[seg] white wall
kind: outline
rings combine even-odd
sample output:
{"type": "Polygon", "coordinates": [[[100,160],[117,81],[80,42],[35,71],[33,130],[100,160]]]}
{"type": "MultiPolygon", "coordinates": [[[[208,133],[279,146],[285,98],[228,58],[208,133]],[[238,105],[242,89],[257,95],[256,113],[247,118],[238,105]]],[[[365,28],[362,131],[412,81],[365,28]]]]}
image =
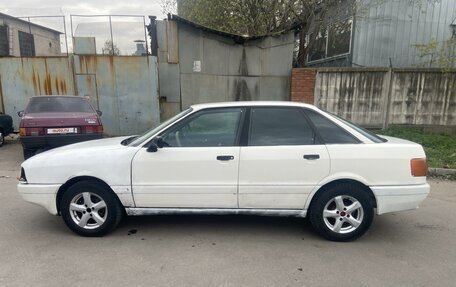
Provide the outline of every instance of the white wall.
{"type": "Polygon", "coordinates": [[[10,42],[10,55],[19,57],[20,56],[19,36],[18,31],[20,31],[28,33],[32,33],[34,37],[35,49],[35,56],[61,56],[60,35],[57,33],[47,29],[38,27],[34,25],[30,25],[30,26],[22,21],[8,18],[4,18],[2,22],[9,27],[8,31],[10,42]]]}

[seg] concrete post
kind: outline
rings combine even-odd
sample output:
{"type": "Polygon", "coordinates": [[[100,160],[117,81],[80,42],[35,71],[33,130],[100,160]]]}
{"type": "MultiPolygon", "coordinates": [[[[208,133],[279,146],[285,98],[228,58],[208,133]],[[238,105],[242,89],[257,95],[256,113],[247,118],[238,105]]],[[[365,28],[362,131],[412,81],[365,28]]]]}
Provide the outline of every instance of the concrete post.
{"type": "Polygon", "coordinates": [[[387,77],[385,87],[382,92],[382,97],[384,97],[385,101],[385,105],[383,111],[383,121],[382,128],[384,129],[388,128],[389,122],[391,103],[392,92],[393,80],[393,69],[390,67],[387,73],[387,77]]]}

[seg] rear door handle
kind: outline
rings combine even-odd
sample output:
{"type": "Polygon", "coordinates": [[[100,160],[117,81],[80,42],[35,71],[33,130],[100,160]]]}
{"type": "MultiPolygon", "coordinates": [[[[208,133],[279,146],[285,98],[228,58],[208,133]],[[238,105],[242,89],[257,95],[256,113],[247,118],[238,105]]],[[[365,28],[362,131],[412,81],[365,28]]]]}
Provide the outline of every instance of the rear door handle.
{"type": "Polygon", "coordinates": [[[227,155],[223,155],[221,156],[217,156],[216,159],[220,161],[226,161],[233,160],[234,158],[234,156],[227,155]]]}
{"type": "Polygon", "coordinates": [[[320,158],[321,157],[317,154],[307,154],[309,155],[304,155],[303,158],[307,160],[316,160],[320,158]]]}

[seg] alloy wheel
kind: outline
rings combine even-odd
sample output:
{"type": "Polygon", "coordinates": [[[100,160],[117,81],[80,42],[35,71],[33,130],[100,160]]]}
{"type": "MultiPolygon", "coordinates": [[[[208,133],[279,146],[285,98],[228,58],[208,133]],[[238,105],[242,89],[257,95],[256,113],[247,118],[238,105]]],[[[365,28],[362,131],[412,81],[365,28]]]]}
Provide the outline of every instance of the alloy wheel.
{"type": "Polygon", "coordinates": [[[352,232],[358,228],[363,221],[364,215],[364,210],[360,202],[356,199],[350,196],[346,195],[338,195],[327,202],[323,210],[323,217],[325,225],[332,231],[340,234],[344,234],[352,232]]]}
{"type": "Polygon", "coordinates": [[[94,229],[98,228],[105,223],[108,215],[108,209],[105,201],[98,195],[94,193],[88,192],[80,193],[73,197],[70,204],[69,209],[71,217],[75,224],[82,228],[87,229],[94,229]]]}

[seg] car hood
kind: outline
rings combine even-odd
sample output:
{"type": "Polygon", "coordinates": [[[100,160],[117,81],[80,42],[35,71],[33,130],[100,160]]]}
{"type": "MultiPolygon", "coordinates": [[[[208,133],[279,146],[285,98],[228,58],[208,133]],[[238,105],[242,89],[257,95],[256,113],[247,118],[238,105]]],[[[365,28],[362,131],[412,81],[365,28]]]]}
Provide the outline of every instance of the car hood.
{"type": "Polygon", "coordinates": [[[40,153],[30,158],[21,164],[24,169],[29,183],[52,184],[62,184],[71,178],[77,176],[90,176],[98,178],[115,185],[128,182],[130,175],[130,169],[131,161],[135,154],[141,147],[122,146],[121,142],[128,137],[116,137],[97,140],[88,141],[65,146],[40,153]]]}
{"type": "Polygon", "coordinates": [[[84,152],[88,150],[109,150],[116,149],[124,147],[121,143],[123,140],[128,138],[131,136],[122,136],[124,137],[103,138],[105,139],[92,140],[76,143],[49,150],[45,152],[37,154],[35,157],[40,156],[49,156],[50,154],[57,153],[65,152],[69,151],[78,153],[80,152],[84,152]]]}

